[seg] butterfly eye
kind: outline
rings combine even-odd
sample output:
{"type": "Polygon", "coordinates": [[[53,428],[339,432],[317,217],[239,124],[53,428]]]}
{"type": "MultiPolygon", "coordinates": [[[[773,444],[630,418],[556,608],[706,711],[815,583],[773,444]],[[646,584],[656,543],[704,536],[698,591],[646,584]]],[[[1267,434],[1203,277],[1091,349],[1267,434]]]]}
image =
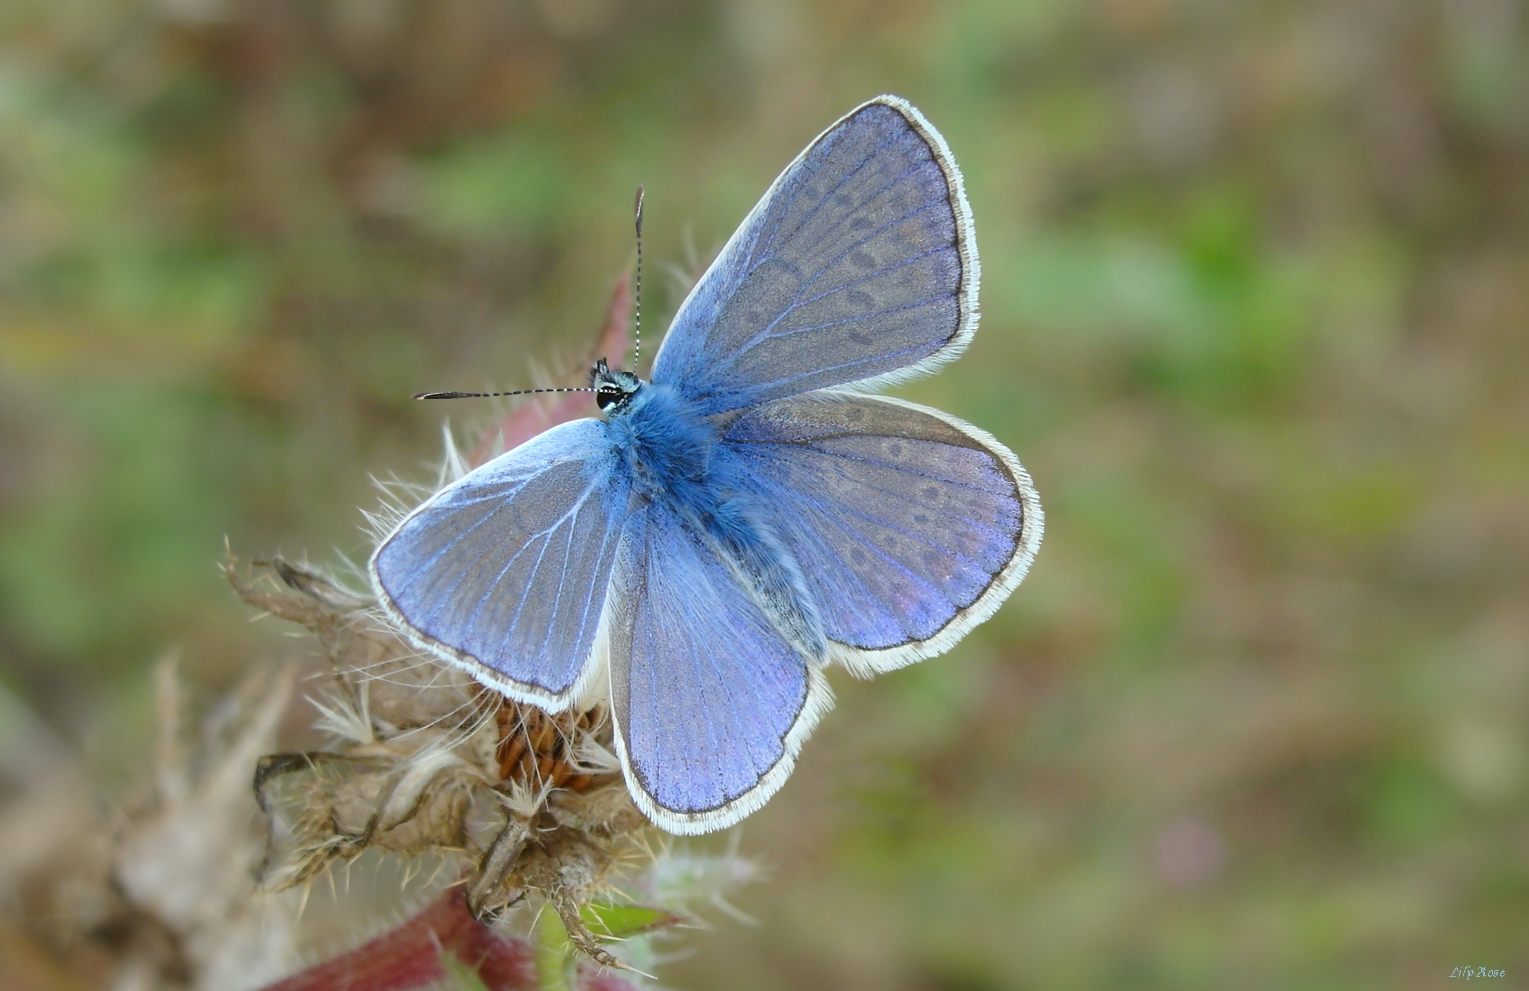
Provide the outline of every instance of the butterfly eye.
{"type": "Polygon", "coordinates": [[[595,398],[598,407],[603,410],[620,401],[625,395],[624,391],[616,388],[603,387],[596,390],[595,398]]]}

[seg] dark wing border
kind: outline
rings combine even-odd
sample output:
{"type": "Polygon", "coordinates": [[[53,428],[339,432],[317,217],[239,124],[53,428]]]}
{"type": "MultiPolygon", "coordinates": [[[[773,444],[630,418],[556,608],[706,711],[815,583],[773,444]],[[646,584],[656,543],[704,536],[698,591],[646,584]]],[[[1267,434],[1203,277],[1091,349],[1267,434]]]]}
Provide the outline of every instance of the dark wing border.
{"type": "Polygon", "coordinates": [[[967,436],[996,457],[1014,481],[1022,507],[1021,529],[1016,538],[1014,553],[976,600],[956,613],[946,625],[926,639],[878,649],[861,649],[830,641],[829,657],[858,677],[865,677],[899,668],[946,652],[978,625],[990,618],[1025,578],[1038,551],[1044,531],[1044,516],[1038,495],[1030,476],[1013,452],[986,431],[943,411],[893,397],[876,396],[856,398],[871,399],[930,415],[967,436]]]}

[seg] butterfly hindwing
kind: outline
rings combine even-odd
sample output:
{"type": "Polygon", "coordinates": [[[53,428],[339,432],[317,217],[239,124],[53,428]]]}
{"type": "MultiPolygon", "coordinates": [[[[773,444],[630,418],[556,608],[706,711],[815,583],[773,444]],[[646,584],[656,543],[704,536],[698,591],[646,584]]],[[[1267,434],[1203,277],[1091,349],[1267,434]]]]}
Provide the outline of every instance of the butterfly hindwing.
{"type": "Polygon", "coordinates": [[[779,177],[683,303],[655,362],[653,381],[670,383],[696,401],[701,413],[715,413],[848,382],[867,388],[920,372],[959,353],[976,328],[977,254],[960,175],[942,138],[912,106],[895,97],[881,97],[858,108],[823,133],[779,177]]]}
{"type": "Polygon", "coordinates": [[[734,577],[710,542],[658,502],[631,515],[612,586],[613,603],[610,630],[611,695],[618,747],[631,793],[649,818],[672,833],[693,834],[726,827],[760,806],[787,778],[801,743],[831,701],[825,679],[781,634],[734,577]]]}
{"type": "Polygon", "coordinates": [[[473,676],[513,697],[557,710],[566,706],[594,673],[589,662],[601,625],[610,573],[626,516],[629,488],[603,422],[588,418],[557,426],[477,469],[439,492],[400,523],[376,550],[371,563],[372,580],[383,608],[416,644],[467,669],[473,676]]]}
{"type": "Polygon", "coordinates": [[[761,503],[775,507],[777,536],[798,562],[837,658],[859,674],[885,670],[943,652],[994,611],[1021,580],[1038,546],[1043,523],[1039,503],[1027,474],[1010,452],[987,434],[947,414],[890,398],[841,393],[819,393],[777,401],[745,411],[728,426],[723,445],[727,457],[744,459],[743,472],[757,484],[761,503]]]}

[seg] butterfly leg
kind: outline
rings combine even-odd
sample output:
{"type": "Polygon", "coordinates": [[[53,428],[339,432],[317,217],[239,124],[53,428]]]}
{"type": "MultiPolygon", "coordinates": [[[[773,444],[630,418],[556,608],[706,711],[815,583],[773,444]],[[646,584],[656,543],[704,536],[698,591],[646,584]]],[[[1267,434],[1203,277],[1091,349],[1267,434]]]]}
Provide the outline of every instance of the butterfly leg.
{"type": "Polygon", "coordinates": [[[549,897],[561,920],[571,943],[579,950],[600,965],[613,970],[636,970],[605,949],[583,921],[579,902],[568,889],[558,888],[551,892],[549,897]]]}
{"type": "Polygon", "coordinates": [[[482,857],[476,877],[472,880],[467,893],[467,906],[470,913],[477,920],[487,922],[492,914],[489,907],[491,899],[500,892],[511,870],[520,859],[531,834],[529,824],[517,816],[510,814],[504,828],[482,857]]]}

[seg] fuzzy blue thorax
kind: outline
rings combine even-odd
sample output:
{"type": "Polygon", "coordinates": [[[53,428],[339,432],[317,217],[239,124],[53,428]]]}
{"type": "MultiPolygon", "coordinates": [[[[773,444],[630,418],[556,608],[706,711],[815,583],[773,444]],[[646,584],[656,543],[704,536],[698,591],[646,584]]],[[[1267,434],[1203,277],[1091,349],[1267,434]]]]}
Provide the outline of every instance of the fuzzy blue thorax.
{"type": "Polygon", "coordinates": [[[635,381],[630,392],[605,407],[612,445],[620,452],[634,483],[636,492],[647,499],[666,502],[684,515],[704,509],[704,503],[717,496],[705,486],[719,436],[716,426],[695,412],[694,407],[669,386],[635,381]]]}
{"type": "Polygon", "coordinates": [[[797,563],[776,537],[776,526],[767,507],[744,481],[746,475],[723,445],[714,418],[702,415],[697,405],[666,384],[642,382],[629,373],[607,370],[601,363],[591,375],[598,397],[603,388],[612,399],[604,404],[611,440],[631,476],[634,492],[646,502],[657,502],[702,534],[787,639],[809,658],[819,659],[826,653],[826,635],[797,563]]]}

